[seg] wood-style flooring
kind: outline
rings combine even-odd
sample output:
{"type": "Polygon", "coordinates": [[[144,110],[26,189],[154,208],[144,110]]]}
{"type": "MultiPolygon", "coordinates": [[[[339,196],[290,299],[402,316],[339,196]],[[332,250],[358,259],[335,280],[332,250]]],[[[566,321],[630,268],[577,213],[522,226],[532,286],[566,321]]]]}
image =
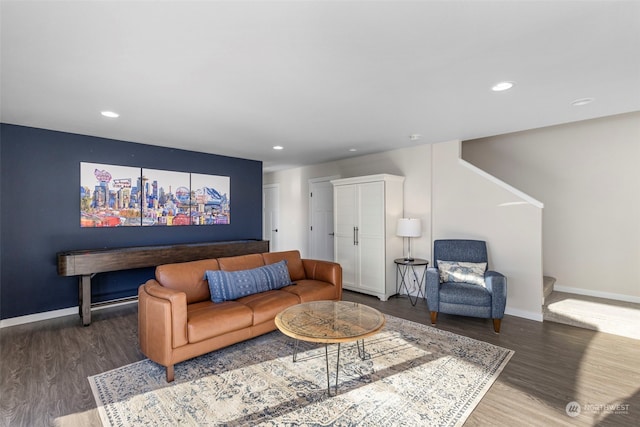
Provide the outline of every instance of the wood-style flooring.
{"type": "MultiPolygon", "coordinates": [[[[490,320],[440,314],[436,327],[514,350],[514,356],[469,417],[464,426],[640,426],[640,341],[632,339],[555,323],[542,323],[505,315],[500,334],[494,334],[490,320]],[[569,417],[565,409],[570,402],[579,402],[581,411],[577,417],[569,417]]],[[[101,426],[87,377],[143,359],[137,341],[137,304],[94,311],[92,325],[81,327],[79,317],[72,316],[0,329],[0,426],[101,426]]],[[[345,291],[343,299],[368,304],[386,314],[428,324],[428,313],[424,299],[419,301],[414,308],[405,297],[394,297],[385,303],[369,296],[345,291]]]]}

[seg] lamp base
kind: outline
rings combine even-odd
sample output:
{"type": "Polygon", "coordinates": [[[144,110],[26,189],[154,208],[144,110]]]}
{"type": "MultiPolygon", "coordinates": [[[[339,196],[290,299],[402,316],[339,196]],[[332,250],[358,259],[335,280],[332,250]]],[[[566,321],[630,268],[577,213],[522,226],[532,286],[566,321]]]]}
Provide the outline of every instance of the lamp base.
{"type": "Polygon", "coordinates": [[[404,260],[406,262],[413,262],[415,259],[411,257],[405,257],[404,260]]]}

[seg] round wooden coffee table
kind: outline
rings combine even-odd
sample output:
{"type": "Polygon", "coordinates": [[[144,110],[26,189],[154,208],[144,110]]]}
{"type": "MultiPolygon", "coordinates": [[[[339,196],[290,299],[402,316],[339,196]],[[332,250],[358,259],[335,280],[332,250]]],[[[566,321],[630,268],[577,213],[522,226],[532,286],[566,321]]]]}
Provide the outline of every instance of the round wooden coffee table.
{"type": "MultiPolygon", "coordinates": [[[[338,352],[336,366],[336,375],[335,390],[337,394],[340,351],[340,343],[356,341],[359,356],[365,361],[364,338],[374,335],[381,330],[385,323],[385,316],[377,310],[359,303],[342,301],[315,301],[291,306],[278,314],[275,319],[275,323],[278,329],[286,335],[299,340],[325,344],[325,353],[327,376],[327,391],[331,397],[330,379],[327,344],[338,343],[338,352]]],[[[293,361],[296,362],[298,340],[295,343],[293,361]]]]}

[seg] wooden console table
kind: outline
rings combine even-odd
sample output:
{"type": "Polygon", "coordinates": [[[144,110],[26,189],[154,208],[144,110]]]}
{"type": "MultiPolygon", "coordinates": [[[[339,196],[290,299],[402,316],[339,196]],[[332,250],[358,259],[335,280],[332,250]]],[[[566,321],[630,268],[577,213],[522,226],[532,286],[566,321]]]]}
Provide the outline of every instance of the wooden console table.
{"type": "Polygon", "coordinates": [[[80,250],[61,252],[57,254],[58,274],[62,276],[79,276],[79,312],[83,325],[88,326],[91,322],[91,307],[138,299],[133,297],[91,304],[91,278],[97,273],[158,266],[163,264],[193,261],[197,260],[269,252],[269,242],[264,240],[243,240],[241,241],[219,242],[133,247],[90,250],[80,250]]]}

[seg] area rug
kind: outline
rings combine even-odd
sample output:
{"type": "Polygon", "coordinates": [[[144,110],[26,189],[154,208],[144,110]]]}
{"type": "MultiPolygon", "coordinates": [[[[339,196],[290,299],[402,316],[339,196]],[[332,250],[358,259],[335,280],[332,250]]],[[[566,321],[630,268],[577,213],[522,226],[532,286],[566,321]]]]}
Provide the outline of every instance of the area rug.
{"type": "MultiPolygon", "coordinates": [[[[338,395],[328,397],[324,346],[300,343],[296,363],[292,359],[294,340],[276,331],[176,365],[174,383],[165,383],[165,369],[148,359],[88,378],[104,426],[393,426],[430,425],[447,426],[462,425],[513,355],[513,351],[396,317],[387,316],[387,323],[380,333],[365,340],[366,359],[360,359],[355,342],[341,345],[338,395]]],[[[329,346],[329,366],[332,384],[335,384],[337,345],[329,346]]]]}

